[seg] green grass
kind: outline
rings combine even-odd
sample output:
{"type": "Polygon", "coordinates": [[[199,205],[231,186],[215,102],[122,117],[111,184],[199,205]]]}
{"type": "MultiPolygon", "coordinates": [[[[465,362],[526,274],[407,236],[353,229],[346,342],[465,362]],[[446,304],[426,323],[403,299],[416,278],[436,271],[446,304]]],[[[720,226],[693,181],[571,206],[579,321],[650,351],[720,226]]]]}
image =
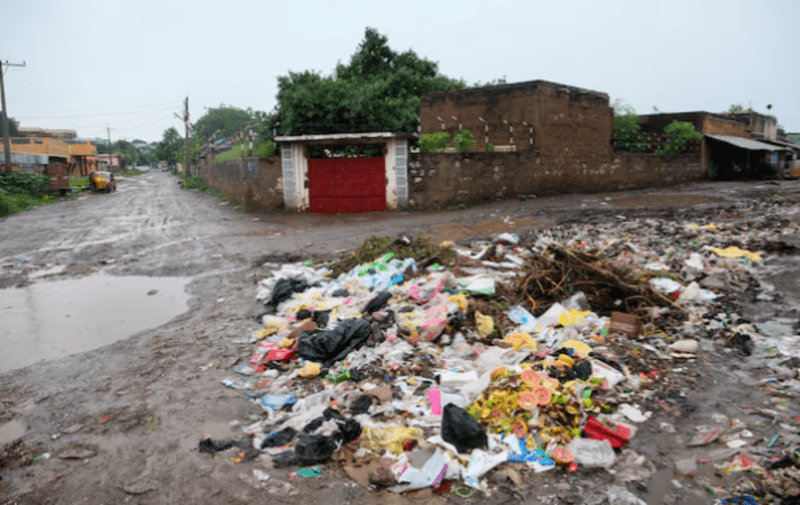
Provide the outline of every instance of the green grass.
{"type": "Polygon", "coordinates": [[[89,178],[87,177],[70,177],[69,180],[69,185],[72,187],[88,187],[89,185],[89,178]]]}
{"type": "Polygon", "coordinates": [[[137,169],[130,169],[122,172],[121,171],[121,175],[126,176],[133,176],[140,175],[145,172],[137,169]]]}
{"type": "MultiPolygon", "coordinates": [[[[232,147],[232,149],[214,156],[214,162],[221,162],[234,160],[247,156],[249,151],[248,142],[240,142],[232,147]]],[[[276,149],[275,144],[271,141],[268,140],[254,146],[252,155],[256,157],[263,157],[273,155],[276,149]]]]}
{"type": "Polygon", "coordinates": [[[51,204],[57,200],[54,196],[44,195],[36,197],[25,194],[10,194],[4,191],[0,191],[0,217],[4,217],[12,214],[26,211],[36,206],[51,204]]]}

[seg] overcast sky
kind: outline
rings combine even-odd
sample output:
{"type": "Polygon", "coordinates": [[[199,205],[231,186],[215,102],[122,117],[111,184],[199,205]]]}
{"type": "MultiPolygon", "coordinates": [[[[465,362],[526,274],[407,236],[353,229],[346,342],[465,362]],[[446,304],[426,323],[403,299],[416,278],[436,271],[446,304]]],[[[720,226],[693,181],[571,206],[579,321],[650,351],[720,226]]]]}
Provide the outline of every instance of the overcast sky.
{"type": "Polygon", "coordinates": [[[718,113],[736,102],[764,113],[768,104],[788,132],[800,132],[800,57],[798,53],[800,1],[704,0],[678,1],[472,1],[353,1],[61,0],[0,0],[0,60],[27,63],[26,68],[9,68],[5,78],[9,114],[26,126],[75,129],[83,138],[105,137],[110,126],[112,139],[157,141],[170,125],[184,131],[174,113],[180,113],[185,95],[189,97],[191,120],[199,119],[206,108],[226,104],[270,112],[276,104],[277,76],[308,69],[330,73],[338,61],[349,61],[369,25],[388,37],[393,50],[413,49],[418,55],[438,62],[441,73],[473,83],[506,76],[508,83],[540,79],[601,91],[632,104],[639,113],[705,110],[718,113]]]}

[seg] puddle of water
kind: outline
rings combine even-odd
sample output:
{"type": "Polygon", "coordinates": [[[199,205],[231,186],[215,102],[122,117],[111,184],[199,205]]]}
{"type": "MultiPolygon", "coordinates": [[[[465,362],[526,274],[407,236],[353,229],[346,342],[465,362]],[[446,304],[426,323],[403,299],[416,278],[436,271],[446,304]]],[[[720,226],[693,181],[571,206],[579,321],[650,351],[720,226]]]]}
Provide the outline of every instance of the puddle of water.
{"type": "Polygon", "coordinates": [[[186,310],[189,296],[184,290],[189,278],[132,276],[122,277],[95,275],[84,278],[36,283],[22,288],[0,289],[0,341],[3,351],[0,355],[0,372],[23,367],[43,359],[47,360],[96,349],[141,331],[161,325],[186,310]],[[154,289],[158,292],[148,296],[154,289]]]}
{"type": "Polygon", "coordinates": [[[0,445],[2,445],[11,442],[24,435],[26,431],[25,427],[21,421],[15,420],[0,425],[0,445]]]}

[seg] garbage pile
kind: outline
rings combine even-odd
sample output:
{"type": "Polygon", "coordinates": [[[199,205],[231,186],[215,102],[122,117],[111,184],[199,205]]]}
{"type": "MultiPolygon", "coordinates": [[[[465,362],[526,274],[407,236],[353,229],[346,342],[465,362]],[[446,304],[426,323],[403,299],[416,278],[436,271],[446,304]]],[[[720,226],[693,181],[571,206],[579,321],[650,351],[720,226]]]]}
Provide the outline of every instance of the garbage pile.
{"type": "MultiPolygon", "coordinates": [[[[264,418],[245,428],[256,451],[271,455],[275,467],[318,465],[334,460],[361,486],[401,492],[430,487],[439,492],[457,480],[459,493],[491,490],[486,475],[499,470],[517,485],[528,472],[575,472],[610,467],[652,414],[641,406],[658,402],[666,409],[682,407],[681,378],[674,370],[677,363],[693,359],[714,340],[723,341],[741,355],[749,355],[762,339],[756,326],[738,315],[731,293],[747,291],[759,296],[755,273],[765,256],[747,248],[765,237],[743,224],[679,223],[645,219],[604,225],[565,226],[539,231],[526,240],[508,233],[463,247],[448,241],[415,257],[379,251],[367,262],[319,266],[308,263],[282,265],[259,283],[257,297],[268,309],[258,318],[264,327],[249,335],[255,349],[247,364],[235,366],[236,376],[224,379],[225,386],[242,390],[263,409],[264,418]]],[[[782,460],[771,463],[796,474],[800,452],[788,448],[782,460]]],[[[700,432],[692,443],[706,445],[720,437],[713,429],[700,432]]],[[[739,455],[728,464],[733,473],[754,462],[739,455]]],[[[383,250],[406,248],[412,240],[382,241],[383,250]]],[[[789,225],[781,233],[797,233],[789,225]]]]}

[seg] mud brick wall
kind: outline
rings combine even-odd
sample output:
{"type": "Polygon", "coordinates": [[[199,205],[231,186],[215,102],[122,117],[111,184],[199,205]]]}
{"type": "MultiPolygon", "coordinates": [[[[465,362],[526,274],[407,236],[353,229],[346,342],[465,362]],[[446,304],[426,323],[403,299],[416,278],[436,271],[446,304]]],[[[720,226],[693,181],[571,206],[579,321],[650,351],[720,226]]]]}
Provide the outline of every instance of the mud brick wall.
{"type": "Polygon", "coordinates": [[[283,200],[280,157],[276,155],[261,158],[253,157],[215,163],[209,160],[198,165],[201,174],[211,189],[217,190],[229,197],[234,204],[243,205],[248,212],[265,212],[283,209],[284,205],[283,200]]]}
{"type": "Polygon", "coordinates": [[[461,129],[470,130],[476,138],[478,150],[484,151],[488,127],[488,142],[496,146],[513,145],[516,151],[536,150],[540,157],[551,159],[568,159],[577,164],[592,164],[608,158],[611,152],[610,138],[613,127],[613,114],[607,94],[544,81],[533,81],[520,83],[425,94],[420,97],[420,133],[449,132],[453,136],[461,129]]]}
{"type": "Polygon", "coordinates": [[[707,175],[701,166],[699,155],[671,156],[648,154],[619,153],[601,163],[590,165],[566,159],[548,159],[532,151],[503,153],[470,152],[466,153],[417,153],[409,156],[409,206],[418,209],[437,209],[460,204],[473,204],[511,198],[532,194],[540,196],[564,193],[588,193],[664,186],[705,179],[707,175]]]}

